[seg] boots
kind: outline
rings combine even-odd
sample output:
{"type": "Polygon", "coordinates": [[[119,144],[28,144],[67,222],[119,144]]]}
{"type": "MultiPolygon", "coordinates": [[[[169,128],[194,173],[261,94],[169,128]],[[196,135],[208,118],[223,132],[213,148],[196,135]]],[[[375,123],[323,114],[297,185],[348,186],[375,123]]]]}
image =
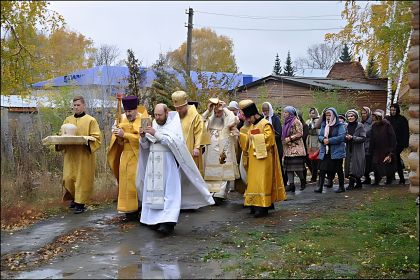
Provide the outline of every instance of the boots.
{"type": "Polygon", "coordinates": [[[318,188],[313,191],[317,193],[322,193],[323,189],[324,182],[325,178],[325,176],[319,176],[318,187],[318,188]]]}
{"type": "Polygon", "coordinates": [[[355,178],[351,176],[349,178],[349,183],[347,189],[348,190],[353,190],[355,187],[355,178]]]}
{"type": "Polygon", "coordinates": [[[264,217],[268,215],[268,207],[254,207],[256,208],[254,216],[256,218],[264,217]]]}
{"type": "Polygon", "coordinates": [[[371,183],[371,179],[369,175],[366,176],[365,174],[365,180],[361,183],[364,184],[370,185],[371,183]]]}
{"type": "Polygon", "coordinates": [[[293,183],[289,184],[286,188],[286,192],[295,192],[295,185],[296,184],[293,183]]]}
{"type": "Polygon", "coordinates": [[[363,187],[362,186],[361,178],[356,178],[356,182],[355,189],[359,189],[363,187]]]}

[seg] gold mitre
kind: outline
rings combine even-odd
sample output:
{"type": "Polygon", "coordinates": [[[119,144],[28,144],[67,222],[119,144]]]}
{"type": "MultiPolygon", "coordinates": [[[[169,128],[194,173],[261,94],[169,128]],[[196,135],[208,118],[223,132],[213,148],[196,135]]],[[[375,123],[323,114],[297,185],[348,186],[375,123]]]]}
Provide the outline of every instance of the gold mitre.
{"type": "Polygon", "coordinates": [[[241,110],[242,110],[252,104],[254,104],[254,102],[252,100],[248,99],[246,100],[241,100],[238,104],[241,110]]]}
{"type": "Polygon", "coordinates": [[[182,91],[174,91],[176,92],[172,93],[172,99],[174,107],[178,107],[183,106],[187,104],[187,96],[186,92],[182,91]]]}
{"type": "Polygon", "coordinates": [[[216,105],[220,103],[218,102],[221,101],[217,98],[211,98],[210,97],[209,102],[216,105]]]}

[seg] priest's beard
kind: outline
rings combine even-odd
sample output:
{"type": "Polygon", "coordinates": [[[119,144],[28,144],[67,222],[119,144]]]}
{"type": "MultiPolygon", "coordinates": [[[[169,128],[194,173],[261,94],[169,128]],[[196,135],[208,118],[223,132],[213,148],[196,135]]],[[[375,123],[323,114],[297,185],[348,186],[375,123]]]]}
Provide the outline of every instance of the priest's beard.
{"type": "Polygon", "coordinates": [[[166,123],[167,119],[167,118],[162,119],[164,120],[156,120],[156,123],[161,126],[162,126],[166,123]]]}

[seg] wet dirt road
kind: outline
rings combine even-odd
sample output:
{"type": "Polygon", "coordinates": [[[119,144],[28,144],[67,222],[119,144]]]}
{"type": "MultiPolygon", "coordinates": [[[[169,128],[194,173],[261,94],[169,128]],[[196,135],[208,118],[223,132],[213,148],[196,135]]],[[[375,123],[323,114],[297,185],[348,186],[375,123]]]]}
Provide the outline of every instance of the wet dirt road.
{"type": "MultiPolygon", "coordinates": [[[[222,247],[224,239],[233,233],[229,230],[235,227],[242,231],[261,229],[269,229],[279,234],[286,232],[310,218],[319,216],[326,211],[333,211],[338,208],[350,208],[364,199],[371,192],[385,187],[366,187],[361,190],[335,194],[332,189],[325,189],[322,195],[313,193],[314,186],[309,185],[305,191],[288,194],[288,201],[276,203],[276,209],[270,212],[268,217],[256,219],[242,205],[243,200],[240,194],[233,192],[226,203],[220,206],[210,206],[191,212],[182,212],[173,235],[165,237],[137,222],[125,222],[121,214],[116,213],[115,204],[105,209],[88,211],[80,215],[74,215],[70,211],[62,216],[54,217],[16,232],[2,232],[1,249],[2,265],[1,278],[47,279],[56,278],[125,278],[149,279],[210,278],[241,278],[241,271],[224,272],[223,261],[207,261],[203,258],[213,249],[222,247]]],[[[408,186],[395,186],[396,190],[407,191],[408,186]]]]}

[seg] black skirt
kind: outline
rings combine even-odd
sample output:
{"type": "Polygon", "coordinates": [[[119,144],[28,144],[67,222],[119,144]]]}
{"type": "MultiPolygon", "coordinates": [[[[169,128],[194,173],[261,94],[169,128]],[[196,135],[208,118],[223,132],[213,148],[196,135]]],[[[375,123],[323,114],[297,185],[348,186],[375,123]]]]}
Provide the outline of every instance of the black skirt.
{"type": "Polygon", "coordinates": [[[331,159],[331,155],[329,154],[325,154],[324,157],[324,159],[319,161],[319,170],[326,171],[336,171],[340,166],[342,169],[343,159],[331,159]]]}

